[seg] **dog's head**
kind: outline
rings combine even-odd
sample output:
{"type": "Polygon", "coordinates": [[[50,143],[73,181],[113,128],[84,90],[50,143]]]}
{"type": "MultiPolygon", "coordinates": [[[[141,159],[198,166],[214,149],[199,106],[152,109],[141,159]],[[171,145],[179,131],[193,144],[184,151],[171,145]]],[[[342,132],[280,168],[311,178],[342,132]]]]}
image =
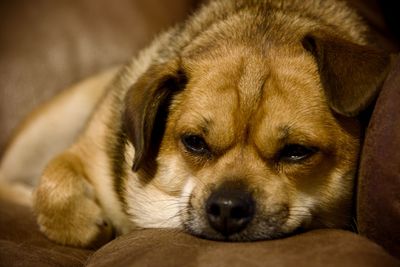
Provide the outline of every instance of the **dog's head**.
{"type": "Polygon", "coordinates": [[[141,191],[135,201],[152,203],[132,203],[136,208],[135,220],[140,224],[142,216],[174,221],[165,225],[177,227],[182,226],[191,233],[213,239],[248,240],[275,238],[292,233],[301,228],[346,227],[351,220],[351,208],[353,188],[360,146],[361,130],[357,116],[372,103],[385,76],[389,58],[376,50],[349,42],[340,38],[316,32],[304,35],[295,42],[261,47],[239,43],[222,44],[201,52],[188,48],[178,58],[166,63],[152,66],[131,88],[126,99],[125,123],[128,136],[135,149],[133,169],[141,179],[141,191]],[[170,201],[167,206],[162,203],[166,195],[170,201]]]}

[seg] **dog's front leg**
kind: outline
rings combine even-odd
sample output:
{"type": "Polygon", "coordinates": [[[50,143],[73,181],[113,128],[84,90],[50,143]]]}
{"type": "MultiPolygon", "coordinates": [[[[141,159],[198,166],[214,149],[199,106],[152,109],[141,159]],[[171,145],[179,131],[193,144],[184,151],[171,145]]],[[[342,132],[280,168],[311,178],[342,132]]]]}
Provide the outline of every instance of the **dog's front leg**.
{"type": "Polygon", "coordinates": [[[113,230],[111,224],[104,215],[101,208],[98,203],[92,186],[86,176],[84,166],[79,156],[69,151],[67,151],[52,160],[45,170],[34,195],[34,206],[40,228],[49,238],[59,243],[77,246],[97,246],[110,240],[113,236],[113,230]]]}

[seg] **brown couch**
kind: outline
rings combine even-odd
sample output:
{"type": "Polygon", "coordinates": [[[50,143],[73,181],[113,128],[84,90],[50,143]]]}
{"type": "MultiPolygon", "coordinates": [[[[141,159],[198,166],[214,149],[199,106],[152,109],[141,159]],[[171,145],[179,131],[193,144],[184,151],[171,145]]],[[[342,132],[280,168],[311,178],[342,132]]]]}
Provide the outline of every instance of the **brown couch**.
{"type": "MultiPolygon", "coordinates": [[[[244,243],[227,243],[204,240],[174,230],[140,230],[114,240],[96,251],[62,246],[52,243],[39,232],[31,210],[6,201],[0,197],[0,266],[153,266],[332,266],[400,266],[400,115],[400,61],[397,61],[385,83],[376,105],[367,133],[360,166],[357,200],[357,222],[359,234],[342,230],[319,230],[279,240],[244,243]]],[[[0,154],[18,121],[34,107],[49,98],[63,88],[87,76],[111,65],[123,63],[147,43],[155,33],[175,22],[183,19],[198,2],[194,0],[121,0],[117,1],[97,0],[34,0],[6,0],[0,2],[0,154]]],[[[381,46],[394,52],[398,51],[399,44],[386,26],[377,1],[350,1],[367,19],[375,31],[380,34],[377,41],[381,46]]],[[[396,23],[397,17],[389,17],[389,21],[396,23]]],[[[383,13],[390,14],[390,5],[383,13]]],[[[390,1],[380,1],[386,6],[390,1]]]]}

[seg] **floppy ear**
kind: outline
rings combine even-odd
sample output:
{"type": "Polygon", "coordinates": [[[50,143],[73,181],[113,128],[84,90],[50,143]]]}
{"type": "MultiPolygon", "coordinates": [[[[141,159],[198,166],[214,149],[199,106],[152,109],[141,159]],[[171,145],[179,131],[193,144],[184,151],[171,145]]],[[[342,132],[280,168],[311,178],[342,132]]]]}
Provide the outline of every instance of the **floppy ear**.
{"type": "Polygon", "coordinates": [[[326,96],[331,108],[336,112],[342,115],[350,117],[357,116],[371,104],[377,96],[380,88],[389,70],[390,60],[390,55],[374,48],[353,43],[332,35],[332,36],[322,33],[312,33],[305,36],[302,41],[303,47],[314,55],[319,69],[322,83],[326,96]]]}
{"type": "Polygon", "coordinates": [[[149,169],[155,166],[155,161],[165,128],[170,103],[173,96],[179,91],[183,89],[186,83],[186,76],[180,69],[177,61],[164,64],[151,66],[132,86],[127,93],[125,100],[124,123],[124,130],[135,149],[134,160],[132,170],[137,171],[142,168],[148,173],[154,171],[149,169]]]}

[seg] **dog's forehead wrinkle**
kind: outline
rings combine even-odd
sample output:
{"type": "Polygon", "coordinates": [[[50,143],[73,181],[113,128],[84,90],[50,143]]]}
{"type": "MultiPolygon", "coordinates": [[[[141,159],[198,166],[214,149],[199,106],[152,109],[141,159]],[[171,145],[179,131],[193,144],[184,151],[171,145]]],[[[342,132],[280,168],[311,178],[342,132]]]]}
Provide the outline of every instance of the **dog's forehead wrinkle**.
{"type": "Polygon", "coordinates": [[[280,140],[284,143],[288,140],[292,131],[292,126],[285,124],[287,125],[282,125],[279,127],[278,128],[279,133],[278,136],[279,140],[280,140]]]}
{"type": "Polygon", "coordinates": [[[234,125],[236,129],[230,129],[238,133],[242,134],[248,126],[245,122],[249,121],[256,111],[263,96],[263,90],[265,82],[268,76],[266,65],[259,53],[246,48],[235,48],[227,55],[220,55],[219,58],[203,60],[196,62],[187,61],[187,68],[194,72],[192,81],[190,84],[187,96],[191,104],[193,116],[198,117],[204,117],[202,120],[198,119],[198,124],[205,130],[210,130],[214,125],[214,120],[209,118],[218,118],[217,124],[226,123],[225,127],[229,125],[234,125]],[[221,108],[225,109],[223,116],[217,115],[222,112],[221,108]],[[204,112],[203,114],[196,114],[197,111],[204,112]],[[224,64],[227,68],[220,68],[224,64]]]}
{"type": "Polygon", "coordinates": [[[244,105],[244,109],[249,110],[254,109],[258,103],[261,99],[264,91],[265,82],[268,76],[267,70],[269,69],[265,65],[265,63],[256,56],[253,55],[253,58],[248,58],[247,60],[243,60],[241,74],[238,83],[239,98],[244,105]]]}

